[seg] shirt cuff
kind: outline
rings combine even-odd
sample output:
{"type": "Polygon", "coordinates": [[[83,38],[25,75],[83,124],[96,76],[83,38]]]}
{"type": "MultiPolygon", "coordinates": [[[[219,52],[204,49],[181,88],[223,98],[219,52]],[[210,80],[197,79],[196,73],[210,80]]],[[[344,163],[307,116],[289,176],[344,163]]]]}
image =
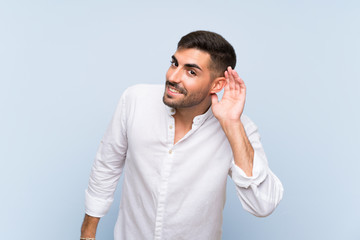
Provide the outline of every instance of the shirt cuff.
{"type": "Polygon", "coordinates": [[[231,177],[235,184],[240,187],[244,188],[248,188],[250,185],[254,185],[258,186],[260,183],[264,181],[267,176],[268,172],[268,169],[267,160],[262,157],[255,150],[254,154],[253,167],[252,173],[253,175],[251,177],[247,176],[243,170],[235,164],[234,160],[232,160],[231,167],[231,177]]]}
{"type": "Polygon", "coordinates": [[[104,216],[108,212],[113,201],[112,199],[110,200],[106,200],[94,197],[90,194],[89,193],[87,188],[85,191],[85,213],[90,216],[94,217],[98,217],[100,218],[104,216]]]}

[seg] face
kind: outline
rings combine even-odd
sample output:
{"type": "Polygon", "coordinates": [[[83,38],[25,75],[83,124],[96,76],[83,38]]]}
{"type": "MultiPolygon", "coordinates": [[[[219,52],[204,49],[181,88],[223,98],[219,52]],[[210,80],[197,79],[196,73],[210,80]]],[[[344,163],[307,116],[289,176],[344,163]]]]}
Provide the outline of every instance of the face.
{"type": "Polygon", "coordinates": [[[164,103],[170,107],[178,109],[202,106],[208,104],[210,99],[211,82],[211,73],[209,69],[210,61],[210,55],[203,51],[195,49],[178,49],[172,57],[171,65],[166,74],[166,85],[163,100],[164,103]]]}

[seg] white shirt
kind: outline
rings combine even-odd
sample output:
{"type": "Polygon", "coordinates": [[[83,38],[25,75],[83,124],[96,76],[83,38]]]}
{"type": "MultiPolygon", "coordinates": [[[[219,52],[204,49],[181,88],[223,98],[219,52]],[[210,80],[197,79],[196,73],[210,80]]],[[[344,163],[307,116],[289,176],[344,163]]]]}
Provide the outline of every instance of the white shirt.
{"type": "Polygon", "coordinates": [[[248,117],[242,115],[241,119],[248,137],[255,151],[252,177],[247,177],[243,171],[235,165],[230,145],[219,123],[212,113],[211,108],[204,114],[194,118],[192,128],[181,140],[174,144],[175,124],[173,116],[175,110],[165,105],[162,100],[164,85],[136,85],[126,90],[122,96],[108,129],[102,140],[93,165],[85,200],[86,213],[91,216],[102,217],[109,210],[120,175],[124,170],[124,179],[119,213],[114,232],[115,240],[171,239],[202,240],[221,239],[222,231],[222,214],[225,202],[227,177],[229,174],[236,185],[238,196],[244,209],[257,216],[265,216],[271,213],[282,198],[283,188],[278,178],[270,171],[256,126],[248,117]]]}

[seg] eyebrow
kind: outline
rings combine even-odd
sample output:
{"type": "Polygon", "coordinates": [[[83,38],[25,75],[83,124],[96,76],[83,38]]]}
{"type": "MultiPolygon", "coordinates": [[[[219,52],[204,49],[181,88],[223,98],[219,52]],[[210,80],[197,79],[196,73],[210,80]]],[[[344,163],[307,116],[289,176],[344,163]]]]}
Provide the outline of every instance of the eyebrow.
{"type": "MultiPolygon", "coordinates": [[[[202,71],[202,69],[196,64],[192,64],[188,63],[184,65],[185,67],[192,68],[196,68],[202,71]]],[[[176,64],[177,62],[178,64],[178,61],[174,55],[173,54],[172,58],[176,64]]]]}

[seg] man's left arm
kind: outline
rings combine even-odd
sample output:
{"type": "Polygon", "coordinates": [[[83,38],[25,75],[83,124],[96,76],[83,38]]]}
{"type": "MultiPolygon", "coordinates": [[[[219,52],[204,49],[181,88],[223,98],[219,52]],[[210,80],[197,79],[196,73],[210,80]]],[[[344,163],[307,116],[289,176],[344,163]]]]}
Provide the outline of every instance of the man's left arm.
{"type": "Polygon", "coordinates": [[[223,130],[227,137],[232,149],[234,161],[233,165],[230,170],[230,175],[236,184],[239,197],[244,208],[251,213],[257,216],[267,216],[273,211],[281,199],[283,192],[283,188],[281,183],[277,177],[272,173],[268,167],[266,157],[261,144],[259,135],[256,127],[250,120],[245,118],[248,125],[244,126],[241,118],[245,102],[246,94],[246,89],[245,84],[235,71],[229,67],[225,73],[226,84],[224,88],[224,93],[220,103],[215,93],[212,97],[212,110],[215,116],[221,125],[223,130]]]}

